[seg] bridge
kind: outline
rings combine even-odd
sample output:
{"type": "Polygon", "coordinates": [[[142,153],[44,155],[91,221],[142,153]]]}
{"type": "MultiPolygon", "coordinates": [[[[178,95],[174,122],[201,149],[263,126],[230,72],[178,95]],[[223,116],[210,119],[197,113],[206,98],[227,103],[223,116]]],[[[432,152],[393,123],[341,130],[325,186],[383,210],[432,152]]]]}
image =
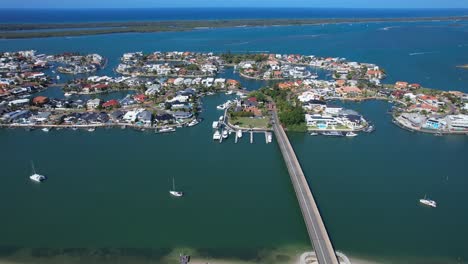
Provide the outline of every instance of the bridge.
{"type": "Polygon", "coordinates": [[[284,159],[286,163],[291,179],[303,216],[308,232],[313,247],[319,264],[338,264],[339,262],[330,239],[327,232],[319,211],[309,187],[301,167],[287,136],[280,124],[276,111],[273,111],[273,129],[275,134],[284,159]]]}

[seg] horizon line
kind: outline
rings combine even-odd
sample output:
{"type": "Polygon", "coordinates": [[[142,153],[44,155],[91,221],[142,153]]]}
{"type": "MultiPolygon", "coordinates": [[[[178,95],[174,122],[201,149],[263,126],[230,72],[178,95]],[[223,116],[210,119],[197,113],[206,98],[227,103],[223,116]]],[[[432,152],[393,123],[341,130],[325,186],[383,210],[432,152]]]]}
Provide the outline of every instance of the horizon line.
{"type": "Polygon", "coordinates": [[[449,9],[452,10],[456,9],[461,10],[468,10],[468,7],[322,7],[300,6],[291,7],[289,6],[275,6],[271,7],[257,6],[228,6],[218,7],[214,6],[198,7],[170,7],[164,6],[166,7],[25,7],[0,7],[0,10],[10,9],[23,10],[38,10],[36,9],[45,10],[52,9],[56,10],[91,9],[225,9],[229,8],[252,9],[305,9],[303,8],[312,9],[363,9],[396,10],[425,10],[429,9],[436,10],[445,10],[449,9]]]}

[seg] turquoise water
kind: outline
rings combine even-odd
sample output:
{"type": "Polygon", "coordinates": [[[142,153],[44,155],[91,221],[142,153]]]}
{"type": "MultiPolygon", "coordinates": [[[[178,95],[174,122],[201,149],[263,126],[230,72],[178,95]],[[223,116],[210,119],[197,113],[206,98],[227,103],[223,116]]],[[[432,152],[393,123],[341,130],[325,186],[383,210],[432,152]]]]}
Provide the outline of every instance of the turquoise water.
{"type": "MultiPolygon", "coordinates": [[[[250,145],[245,138],[236,146],[232,141],[215,145],[211,139],[211,121],[218,117],[215,106],[224,100],[223,96],[205,98],[205,121],[200,126],[181,130],[171,136],[118,130],[99,130],[95,132],[53,131],[47,134],[40,131],[0,130],[1,162],[3,179],[0,189],[2,217],[0,221],[0,243],[8,253],[8,247],[59,248],[126,248],[151,249],[138,255],[164,256],[175,247],[195,248],[206,255],[255,259],[265,252],[292,245],[296,248],[306,248],[309,243],[289,178],[276,143],[265,145],[263,136],[256,137],[256,144],[250,145]],[[28,180],[30,159],[35,160],[38,169],[52,178],[41,186],[30,184],[28,180]],[[182,200],[170,199],[167,193],[172,175],[188,195],[182,200]],[[31,225],[31,221],[37,221],[38,228],[31,225]]],[[[408,132],[395,127],[386,112],[390,107],[385,101],[346,105],[360,112],[377,125],[377,132],[350,139],[335,139],[296,134],[289,134],[311,185],[336,248],[350,255],[396,263],[463,263],[467,261],[468,203],[465,193],[468,186],[467,172],[468,141],[466,137],[436,137],[408,132]],[[434,210],[419,206],[417,201],[425,194],[436,200],[440,206],[434,210]]],[[[36,49],[40,52],[53,53],[66,51],[97,52],[109,58],[109,66],[99,74],[111,75],[120,55],[130,51],[178,50],[231,52],[260,51],[338,56],[353,60],[377,63],[386,69],[389,76],[385,81],[407,80],[440,89],[468,91],[468,71],[454,66],[468,63],[468,23],[388,23],[314,26],[222,29],[148,34],[133,34],[21,40],[0,40],[0,50],[36,49]]],[[[262,86],[261,82],[243,80],[243,85],[251,90],[262,86]]],[[[224,76],[233,76],[227,69],[224,76]]]]}

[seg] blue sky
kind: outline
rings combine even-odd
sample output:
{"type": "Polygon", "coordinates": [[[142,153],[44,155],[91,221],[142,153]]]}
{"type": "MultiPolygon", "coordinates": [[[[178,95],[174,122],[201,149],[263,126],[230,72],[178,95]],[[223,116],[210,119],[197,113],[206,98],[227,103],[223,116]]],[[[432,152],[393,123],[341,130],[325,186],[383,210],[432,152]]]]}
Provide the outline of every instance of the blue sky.
{"type": "Polygon", "coordinates": [[[370,0],[0,0],[0,8],[102,8],[110,8],[108,7],[123,8],[168,7],[331,7],[354,8],[468,8],[468,0],[370,0]]]}

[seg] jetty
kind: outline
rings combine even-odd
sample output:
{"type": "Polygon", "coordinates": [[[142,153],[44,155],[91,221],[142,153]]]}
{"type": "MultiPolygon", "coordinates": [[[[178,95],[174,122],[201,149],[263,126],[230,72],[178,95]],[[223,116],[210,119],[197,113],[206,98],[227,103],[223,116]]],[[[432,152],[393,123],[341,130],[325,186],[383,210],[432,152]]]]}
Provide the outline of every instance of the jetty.
{"type": "Polygon", "coordinates": [[[319,210],[298,160],[286,134],[279,121],[276,110],[272,112],[274,121],[273,127],[280,149],[288,169],[291,179],[300,207],[311,242],[316,254],[317,258],[319,264],[338,264],[339,262],[321,216],[319,210]]]}

